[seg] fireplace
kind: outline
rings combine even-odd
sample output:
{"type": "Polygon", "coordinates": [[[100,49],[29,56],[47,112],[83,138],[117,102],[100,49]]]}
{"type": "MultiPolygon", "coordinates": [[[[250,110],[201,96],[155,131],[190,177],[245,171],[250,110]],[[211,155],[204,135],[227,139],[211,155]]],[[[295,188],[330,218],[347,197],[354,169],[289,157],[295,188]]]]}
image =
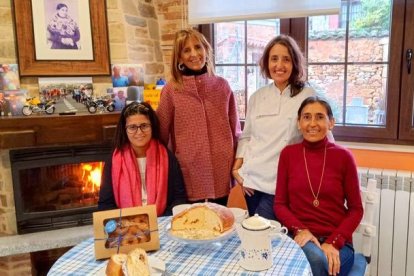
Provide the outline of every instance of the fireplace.
{"type": "Polygon", "coordinates": [[[92,224],[92,212],[96,211],[101,177],[104,161],[111,154],[111,146],[107,144],[81,145],[16,149],[10,150],[10,157],[16,213],[17,229],[19,234],[92,224]]]}

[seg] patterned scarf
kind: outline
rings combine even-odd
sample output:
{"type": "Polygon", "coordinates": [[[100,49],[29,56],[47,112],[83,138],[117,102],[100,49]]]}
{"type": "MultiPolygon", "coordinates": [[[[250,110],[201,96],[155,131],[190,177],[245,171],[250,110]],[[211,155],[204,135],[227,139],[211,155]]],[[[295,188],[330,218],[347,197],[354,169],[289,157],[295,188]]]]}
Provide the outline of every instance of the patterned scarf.
{"type": "MultiPolygon", "coordinates": [[[[116,149],[113,154],[112,159],[112,173],[113,189],[116,203],[119,208],[125,208],[129,207],[142,206],[142,187],[139,169],[133,148],[129,145],[120,150],[116,149]]],[[[157,141],[152,139],[149,147],[146,152],[146,179],[147,201],[148,205],[155,204],[158,216],[164,213],[167,203],[168,179],[168,153],[164,146],[157,141]]]]}

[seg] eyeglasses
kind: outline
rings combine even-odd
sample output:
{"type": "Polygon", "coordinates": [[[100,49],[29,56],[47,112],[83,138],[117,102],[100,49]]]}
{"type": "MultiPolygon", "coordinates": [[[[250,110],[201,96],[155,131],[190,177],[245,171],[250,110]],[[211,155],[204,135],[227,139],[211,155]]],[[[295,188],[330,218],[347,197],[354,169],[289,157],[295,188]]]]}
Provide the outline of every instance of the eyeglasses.
{"type": "Polygon", "coordinates": [[[149,132],[151,128],[151,124],[147,123],[142,123],[144,124],[137,125],[133,124],[131,125],[127,125],[126,128],[127,133],[131,134],[135,134],[138,130],[139,129],[144,133],[149,132]]]}

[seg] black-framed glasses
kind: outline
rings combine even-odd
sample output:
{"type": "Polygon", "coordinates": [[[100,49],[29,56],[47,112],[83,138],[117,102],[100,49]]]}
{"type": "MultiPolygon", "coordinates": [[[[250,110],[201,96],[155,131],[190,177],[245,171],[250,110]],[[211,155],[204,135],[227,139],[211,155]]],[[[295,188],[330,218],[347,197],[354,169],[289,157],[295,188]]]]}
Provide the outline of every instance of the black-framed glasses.
{"type": "Polygon", "coordinates": [[[151,124],[147,123],[142,123],[144,124],[137,125],[133,124],[131,125],[127,125],[126,128],[127,133],[131,134],[135,134],[140,128],[141,132],[145,133],[149,132],[151,128],[151,124]]]}

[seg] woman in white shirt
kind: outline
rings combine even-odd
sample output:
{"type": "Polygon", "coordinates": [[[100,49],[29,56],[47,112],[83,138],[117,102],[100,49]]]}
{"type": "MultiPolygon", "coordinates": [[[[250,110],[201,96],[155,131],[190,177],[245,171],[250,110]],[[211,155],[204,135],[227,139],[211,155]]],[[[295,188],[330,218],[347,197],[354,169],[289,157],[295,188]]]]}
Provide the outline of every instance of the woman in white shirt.
{"type": "Polygon", "coordinates": [[[259,89],[250,97],[246,117],[243,133],[239,141],[232,173],[238,184],[242,185],[248,209],[250,215],[258,214],[269,219],[276,219],[273,210],[274,197],[276,186],[276,176],[280,152],[286,145],[299,142],[302,137],[296,125],[297,111],[303,100],[316,93],[313,89],[305,86],[306,75],[305,66],[305,59],[299,47],[294,39],[286,35],[279,35],[271,40],[266,46],[259,65],[263,76],[273,80],[273,82],[259,89]]]}

